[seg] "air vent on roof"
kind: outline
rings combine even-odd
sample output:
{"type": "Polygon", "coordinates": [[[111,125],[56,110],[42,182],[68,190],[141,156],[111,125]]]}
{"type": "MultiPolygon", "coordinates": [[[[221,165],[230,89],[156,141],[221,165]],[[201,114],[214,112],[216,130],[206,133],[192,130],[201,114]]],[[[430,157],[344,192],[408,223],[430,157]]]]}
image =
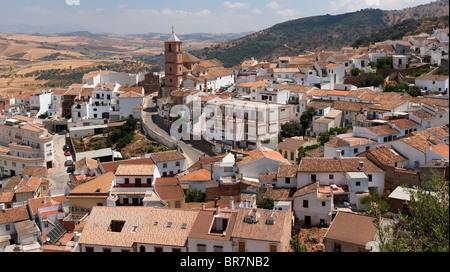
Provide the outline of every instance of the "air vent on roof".
{"type": "Polygon", "coordinates": [[[187,224],[185,223],[184,223],[181,225],[181,229],[186,229],[187,228],[187,224]]]}
{"type": "Polygon", "coordinates": [[[157,226],[158,224],[158,222],[156,220],[154,223],[154,226],[157,226]]]}
{"type": "Polygon", "coordinates": [[[166,228],[171,228],[172,224],[172,222],[168,222],[166,226],[166,228]]]}

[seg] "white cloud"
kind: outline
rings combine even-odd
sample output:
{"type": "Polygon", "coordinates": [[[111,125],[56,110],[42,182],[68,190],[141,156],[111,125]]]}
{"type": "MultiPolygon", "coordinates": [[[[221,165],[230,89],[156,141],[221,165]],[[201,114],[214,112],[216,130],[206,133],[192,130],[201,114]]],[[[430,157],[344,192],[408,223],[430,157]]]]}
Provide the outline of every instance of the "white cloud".
{"type": "Polygon", "coordinates": [[[251,7],[250,3],[246,2],[236,2],[224,1],[220,6],[220,7],[232,10],[239,9],[249,9],[251,7]]]}
{"type": "Polygon", "coordinates": [[[277,15],[283,18],[284,19],[291,19],[298,18],[301,13],[301,11],[292,9],[282,9],[277,11],[276,10],[276,15],[277,15]]]}
{"type": "Polygon", "coordinates": [[[127,6],[127,4],[119,4],[115,7],[118,9],[125,9],[127,6]]]}
{"type": "Polygon", "coordinates": [[[252,14],[260,14],[263,12],[257,8],[253,8],[250,12],[252,14]]]}
{"type": "Polygon", "coordinates": [[[202,10],[198,12],[195,13],[196,16],[201,16],[199,17],[208,16],[212,14],[210,10],[205,9],[203,10],[202,10]]]}
{"type": "Polygon", "coordinates": [[[274,10],[276,10],[280,8],[280,6],[277,2],[273,1],[271,2],[266,5],[269,9],[274,10]]]}

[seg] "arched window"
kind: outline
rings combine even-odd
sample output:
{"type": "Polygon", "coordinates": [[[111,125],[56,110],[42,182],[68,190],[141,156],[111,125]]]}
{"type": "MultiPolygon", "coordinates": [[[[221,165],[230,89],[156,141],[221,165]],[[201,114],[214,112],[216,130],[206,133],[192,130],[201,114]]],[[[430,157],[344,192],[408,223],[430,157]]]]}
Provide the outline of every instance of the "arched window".
{"type": "Polygon", "coordinates": [[[145,246],[140,246],[140,252],[145,252],[146,250],[145,251],[145,246]]]}
{"type": "Polygon", "coordinates": [[[169,44],[169,52],[172,52],[172,44],[169,44]]]}

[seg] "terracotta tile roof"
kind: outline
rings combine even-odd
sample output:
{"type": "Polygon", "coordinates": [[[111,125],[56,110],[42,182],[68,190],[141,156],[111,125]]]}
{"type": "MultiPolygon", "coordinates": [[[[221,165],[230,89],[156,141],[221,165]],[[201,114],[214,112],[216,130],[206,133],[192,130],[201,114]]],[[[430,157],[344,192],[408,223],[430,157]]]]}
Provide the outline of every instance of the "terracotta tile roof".
{"type": "Polygon", "coordinates": [[[111,162],[107,162],[101,163],[101,167],[102,167],[105,173],[108,172],[115,172],[118,166],[124,164],[137,164],[154,165],[154,163],[152,159],[150,158],[142,158],[138,159],[135,159],[123,160],[111,162]]]}
{"type": "Polygon", "coordinates": [[[306,93],[309,91],[317,88],[313,86],[296,85],[284,84],[279,84],[278,86],[273,89],[276,90],[283,90],[285,89],[290,90],[291,93],[306,93]]]}
{"type": "Polygon", "coordinates": [[[406,138],[402,138],[399,140],[426,154],[426,151],[427,147],[432,145],[434,144],[429,141],[433,141],[438,140],[440,139],[438,138],[431,133],[427,131],[421,131],[417,132],[413,132],[413,136],[411,136],[406,138]]]}
{"type": "Polygon", "coordinates": [[[27,206],[21,206],[13,208],[7,209],[6,209],[2,212],[0,212],[0,225],[2,224],[13,223],[31,219],[30,218],[27,206]]]}
{"type": "Polygon", "coordinates": [[[255,82],[246,82],[237,84],[236,87],[254,88],[264,87],[264,86],[269,83],[265,81],[259,81],[255,82]]]}
{"type": "Polygon", "coordinates": [[[224,218],[228,219],[227,227],[225,230],[225,236],[221,233],[215,233],[210,231],[216,216],[214,210],[200,210],[194,223],[192,229],[189,234],[189,238],[196,239],[216,240],[221,241],[231,241],[231,238],[233,231],[237,214],[237,210],[230,210],[222,210],[218,216],[220,218],[224,218]]]}
{"type": "Polygon", "coordinates": [[[119,165],[115,173],[115,176],[153,176],[154,174],[156,165],[135,164],[121,164],[123,165],[119,165]]]}
{"type": "Polygon", "coordinates": [[[155,179],[155,186],[164,185],[176,185],[180,183],[179,179],[176,177],[160,177],[155,179]]]}
{"type": "Polygon", "coordinates": [[[44,166],[41,167],[37,166],[26,166],[23,170],[22,175],[26,176],[25,175],[37,177],[45,177],[48,175],[48,171],[46,167],[44,166]]]}
{"type": "Polygon", "coordinates": [[[46,196],[45,199],[45,204],[44,201],[44,197],[38,198],[28,199],[28,204],[30,209],[32,213],[32,215],[37,215],[38,211],[38,209],[46,207],[52,207],[52,206],[60,204],[62,201],[66,199],[66,196],[58,196],[54,197],[46,196]]]}
{"type": "Polygon", "coordinates": [[[399,133],[399,131],[393,128],[388,125],[380,125],[378,126],[368,127],[367,129],[371,131],[377,135],[380,136],[394,134],[399,133]]]}
{"type": "Polygon", "coordinates": [[[88,157],[84,157],[84,158],[80,160],[75,163],[75,170],[78,170],[84,168],[92,169],[98,167],[98,163],[97,160],[88,157]]]}
{"type": "Polygon", "coordinates": [[[325,143],[324,144],[331,147],[340,147],[351,146],[345,141],[341,139],[343,138],[338,137],[332,137],[334,138],[325,143]]]}
{"type": "Polygon", "coordinates": [[[155,163],[171,161],[178,160],[183,160],[185,159],[184,155],[180,152],[176,150],[172,150],[174,151],[170,151],[151,153],[150,157],[151,156],[155,163]]]}
{"type": "Polygon", "coordinates": [[[447,158],[448,160],[449,156],[449,145],[445,143],[442,143],[442,144],[431,146],[431,150],[434,152],[439,154],[447,158]]]}
{"type": "Polygon", "coordinates": [[[132,247],[134,243],[145,244],[176,246],[181,247],[186,246],[188,236],[192,228],[199,210],[188,210],[165,208],[133,207],[93,207],[83,231],[83,235],[80,237],[79,244],[112,246],[123,247],[132,247]],[[120,232],[113,232],[109,230],[112,220],[126,221],[120,232]]]}
{"type": "Polygon", "coordinates": [[[364,94],[369,93],[376,94],[376,92],[370,89],[364,88],[360,88],[358,89],[349,91],[346,95],[346,96],[351,97],[360,97],[364,94]]]}
{"type": "Polygon", "coordinates": [[[420,124],[417,123],[411,120],[407,119],[398,119],[394,120],[390,120],[389,122],[394,124],[401,129],[412,128],[416,127],[420,127],[420,124]]]}
{"type": "Polygon", "coordinates": [[[227,155],[225,154],[221,154],[219,155],[218,155],[210,157],[200,157],[198,161],[189,167],[190,168],[194,168],[199,167],[202,165],[211,164],[215,162],[220,161],[227,155]]]}
{"type": "Polygon", "coordinates": [[[256,211],[259,215],[257,223],[248,223],[243,220],[248,215],[253,215],[253,209],[249,208],[239,208],[232,236],[236,238],[243,238],[247,239],[280,242],[283,240],[285,233],[289,231],[291,218],[287,212],[273,210],[257,209],[256,211]],[[274,224],[272,225],[266,224],[266,220],[270,217],[274,219],[274,224]]]}
{"type": "Polygon", "coordinates": [[[444,81],[449,79],[449,76],[436,75],[430,74],[423,74],[416,78],[416,80],[427,80],[440,81],[444,81]]]}
{"type": "Polygon", "coordinates": [[[318,89],[314,89],[308,93],[308,96],[321,96],[326,97],[328,95],[329,91],[327,90],[318,89]]]}
{"type": "Polygon", "coordinates": [[[449,125],[445,125],[438,127],[428,128],[427,130],[439,137],[442,138],[449,137],[449,125]]]}
{"type": "Polygon", "coordinates": [[[335,101],[334,104],[333,108],[336,109],[342,110],[343,111],[347,111],[358,112],[367,110],[370,106],[368,103],[355,102],[343,101],[335,101]]]}
{"type": "Polygon", "coordinates": [[[435,118],[435,116],[423,110],[419,110],[410,112],[412,114],[415,116],[416,116],[423,120],[431,119],[435,118]]]}
{"type": "Polygon", "coordinates": [[[366,244],[370,241],[372,241],[376,238],[377,230],[375,224],[376,217],[338,211],[338,212],[325,235],[324,240],[332,240],[345,242],[360,246],[365,248],[366,244]]]}
{"type": "Polygon", "coordinates": [[[36,192],[42,182],[48,182],[46,179],[42,178],[32,177],[28,177],[30,178],[23,178],[22,182],[18,185],[16,190],[15,191],[16,193],[31,192],[36,192]]]}
{"type": "Polygon", "coordinates": [[[15,195],[15,192],[13,191],[6,191],[2,193],[0,191],[0,203],[3,203],[12,202],[15,195]]]}
{"type": "Polygon", "coordinates": [[[336,172],[357,172],[361,171],[359,168],[359,163],[362,162],[364,163],[364,169],[361,170],[364,172],[382,172],[383,170],[378,167],[366,158],[354,157],[344,157],[340,159],[331,158],[331,157],[316,158],[308,157],[304,157],[300,162],[298,169],[298,172],[329,172],[327,173],[336,172]]]}
{"type": "Polygon", "coordinates": [[[376,147],[363,152],[357,155],[357,157],[365,157],[369,158],[379,165],[389,165],[393,164],[397,162],[407,161],[408,159],[403,156],[390,146],[382,146],[380,147],[376,147]]]}
{"type": "Polygon", "coordinates": [[[350,91],[336,90],[330,90],[328,93],[328,95],[335,95],[346,96],[349,92],[350,91]]]}
{"type": "MultiPolygon", "coordinates": [[[[330,107],[332,107],[332,102],[330,101],[312,101],[308,103],[307,102],[307,107],[310,107],[318,109],[324,109],[330,107]]],[[[311,95],[311,92],[310,93],[311,95]]]]}
{"type": "Polygon", "coordinates": [[[218,67],[223,66],[223,63],[220,61],[216,59],[211,59],[213,60],[201,60],[199,64],[204,67],[207,68],[218,67]]]}
{"type": "Polygon", "coordinates": [[[262,158],[266,158],[290,165],[290,162],[282,156],[279,152],[271,150],[272,151],[264,151],[256,150],[253,152],[249,153],[250,155],[245,157],[240,161],[235,164],[239,167],[251,163],[262,158]]]}
{"type": "Polygon", "coordinates": [[[297,189],[295,188],[278,188],[268,187],[264,195],[263,199],[266,198],[270,198],[276,201],[292,201],[295,193],[297,189]]]}
{"type": "Polygon", "coordinates": [[[174,185],[170,186],[166,185],[162,186],[155,186],[155,190],[158,195],[161,199],[165,201],[176,200],[183,200],[185,199],[185,195],[183,190],[181,186],[178,184],[179,185],[174,185]]]}
{"type": "Polygon", "coordinates": [[[315,183],[310,184],[296,190],[294,195],[293,198],[295,198],[309,194],[314,193],[316,193],[318,188],[319,183],[317,182],[313,182],[315,183]]]}
{"type": "Polygon", "coordinates": [[[305,141],[291,138],[287,138],[277,144],[277,149],[284,149],[296,151],[300,147],[305,143],[306,143],[305,141]]]}
{"type": "Polygon", "coordinates": [[[187,174],[180,179],[182,181],[208,181],[212,180],[211,172],[205,169],[200,169],[195,171],[194,171],[187,174]]]}
{"type": "Polygon", "coordinates": [[[298,166],[296,165],[280,165],[278,168],[277,178],[278,177],[296,177],[297,175],[297,170],[298,166]]]}
{"type": "Polygon", "coordinates": [[[267,181],[275,181],[277,173],[273,172],[269,172],[271,173],[260,174],[259,179],[260,182],[267,181]]]}
{"type": "Polygon", "coordinates": [[[99,194],[103,195],[108,193],[110,191],[114,176],[114,172],[108,172],[104,174],[90,179],[84,183],[79,185],[72,190],[69,194],[69,196],[71,196],[79,194],[89,194],[94,195],[99,194]]]}
{"type": "Polygon", "coordinates": [[[183,52],[182,59],[183,57],[183,62],[186,63],[197,62],[201,62],[199,61],[201,60],[196,57],[186,52],[183,52]]]}

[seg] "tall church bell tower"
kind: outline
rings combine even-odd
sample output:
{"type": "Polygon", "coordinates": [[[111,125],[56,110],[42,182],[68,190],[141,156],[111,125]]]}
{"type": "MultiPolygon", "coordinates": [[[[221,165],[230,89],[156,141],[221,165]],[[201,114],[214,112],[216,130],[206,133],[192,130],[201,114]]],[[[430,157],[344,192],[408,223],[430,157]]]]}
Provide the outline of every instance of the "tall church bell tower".
{"type": "Polygon", "coordinates": [[[183,64],[182,41],[176,36],[174,32],[174,28],[172,26],[172,33],[169,38],[165,42],[165,76],[164,85],[162,88],[162,92],[161,97],[167,97],[172,91],[177,89],[181,86],[182,82],[183,72],[183,64]]]}

